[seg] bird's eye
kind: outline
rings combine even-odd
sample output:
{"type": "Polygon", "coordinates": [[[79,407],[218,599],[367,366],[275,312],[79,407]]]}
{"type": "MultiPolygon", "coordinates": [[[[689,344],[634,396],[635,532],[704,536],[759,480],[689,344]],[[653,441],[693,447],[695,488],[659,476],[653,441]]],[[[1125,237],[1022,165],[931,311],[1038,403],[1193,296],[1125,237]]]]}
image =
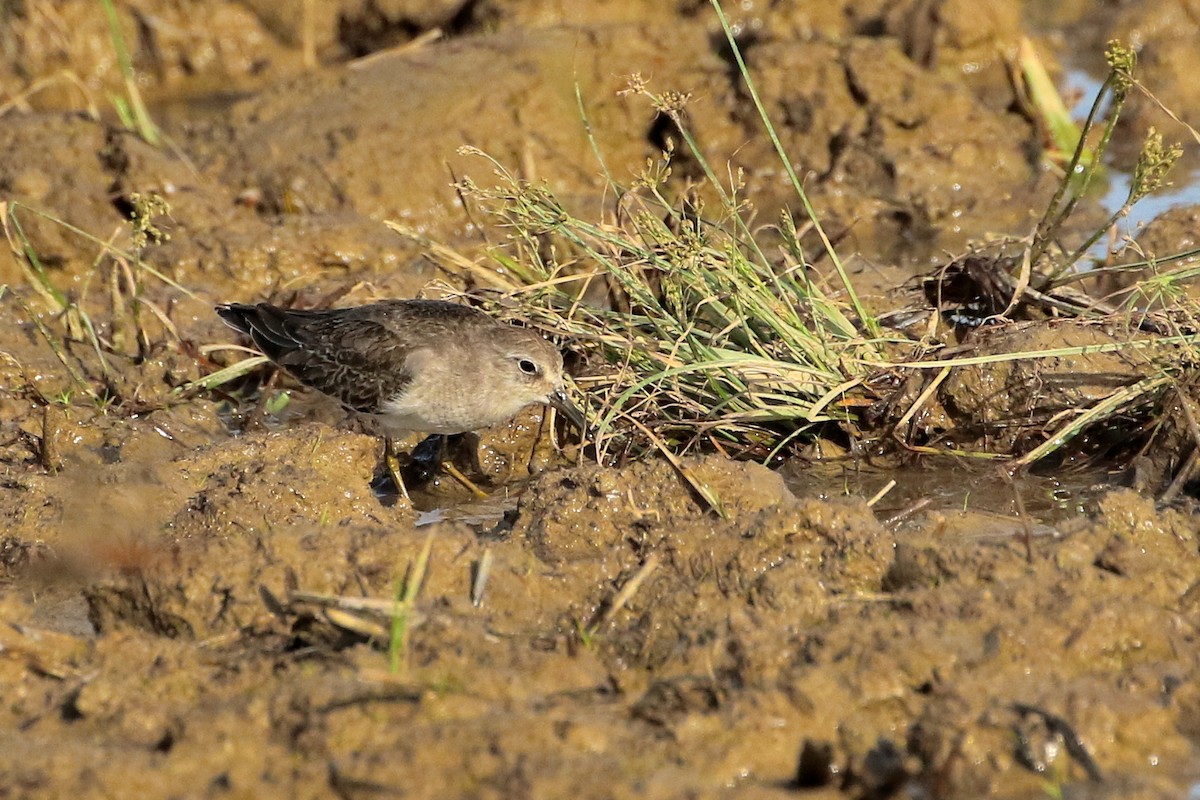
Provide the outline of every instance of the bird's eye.
{"type": "Polygon", "coordinates": [[[536,375],[538,372],[538,368],[535,362],[527,358],[523,358],[518,361],[518,367],[524,374],[531,375],[536,375]]]}

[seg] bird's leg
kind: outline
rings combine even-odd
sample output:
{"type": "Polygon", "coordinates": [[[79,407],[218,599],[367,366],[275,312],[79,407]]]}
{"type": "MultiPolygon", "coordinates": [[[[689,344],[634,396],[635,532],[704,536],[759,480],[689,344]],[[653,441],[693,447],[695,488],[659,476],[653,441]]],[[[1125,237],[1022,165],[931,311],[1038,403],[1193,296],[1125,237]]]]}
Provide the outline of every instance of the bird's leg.
{"type": "Polygon", "coordinates": [[[424,470],[426,475],[431,476],[440,469],[479,498],[486,498],[487,494],[455,467],[451,459],[447,457],[448,444],[449,436],[441,434],[432,434],[420,443],[413,449],[412,454],[414,465],[418,465],[424,470]]]}
{"type": "Polygon", "coordinates": [[[266,408],[272,389],[279,382],[280,373],[279,369],[272,369],[266,379],[259,387],[259,398],[243,417],[243,430],[259,430],[265,427],[265,421],[267,414],[266,408]]]}
{"type": "Polygon", "coordinates": [[[454,479],[480,499],[487,498],[488,494],[480,488],[459,470],[449,461],[444,461],[442,464],[443,469],[454,479]]]}
{"type": "Polygon", "coordinates": [[[401,470],[394,442],[391,436],[384,436],[384,460],[385,468],[392,479],[398,491],[411,508],[412,503],[401,474],[401,470]]]}
{"type": "MultiPolygon", "coordinates": [[[[463,455],[472,473],[479,476],[487,476],[479,457],[479,453],[481,445],[481,438],[477,432],[465,432],[448,439],[448,446],[453,447],[453,453],[449,456],[449,460],[455,460],[463,455]]],[[[442,458],[447,461],[447,456],[442,458]]]]}
{"type": "MultiPolygon", "coordinates": [[[[467,451],[471,464],[472,471],[479,475],[483,475],[483,470],[479,461],[478,452],[480,442],[478,434],[467,432],[459,435],[456,439],[454,449],[458,452],[467,451]]],[[[442,468],[453,478],[479,498],[485,498],[489,495],[472,481],[460,472],[454,465],[452,458],[446,458],[443,452],[442,461],[442,468]]]]}
{"type": "Polygon", "coordinates": [[[419,482],[425,482],[433,478],[440,466],[446,447],[446,436],[441,434],[430,434],[413,448],[411,452],[412,465],[410,475],[414,475],[419,482]]]}

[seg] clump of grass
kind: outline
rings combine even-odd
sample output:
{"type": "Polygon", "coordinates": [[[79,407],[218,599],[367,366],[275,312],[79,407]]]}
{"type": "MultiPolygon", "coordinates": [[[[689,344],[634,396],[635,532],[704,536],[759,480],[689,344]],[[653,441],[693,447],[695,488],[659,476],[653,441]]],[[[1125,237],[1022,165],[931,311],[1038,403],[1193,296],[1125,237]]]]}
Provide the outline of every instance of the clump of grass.
{"type": "MultiPolygon", "coordinates": [[[[599,456],[614,455],[631,440],[621,434],[632,431],[664,452],[676,452],[703,441],[721,449],[767,457],[804,432],[833,421],[853,422],[856,408],[872,393],[867,384],[881,362],[886,342],[875,319],[866,311],[779,142],[745,68],[736,41],[718,3],[714,3],[752,95],[784,164],[805,214],[835,269],[839,283],[831,290],[812,278],[793,216],[785,210],[777,224],[782,250],[769,258],[751,231],[739,175],[720,180],[686,126],[687,94],[651,92],[639,74],[631,77],[627,92],[645,97],[657,112],[671,119],[682,145],[707,178],[706,190],[718,199],[712,217],[700,197],[670,198],[666,186],[675,156],[674,143],[626,188],[608,180],[620,199],[613,217],[593,223],[572,215],[545,186],[524,181],[477,149],[464,149],[489,160],[498,180],[487,188],[467,178],[456,186],[463,197],[479,204],[511,232],[509,249],[492,251],[498,269],[455,256],[455,263],[503,294],[495,308],[567,339],[593,356],[598,368],[578,380],[591,400],[599,456]],[[588,302],[603,295],[606,303],[588,302]]],[[[716,509],[721,504],[705,487],[693,481],[693,487],[716,509]]]]}
{"type": "MultiPolygon", "coordinates": [[[[782,432],[794,435],[821,423],[853,417],[845,398],[863,391],[866,380],[882,357],[882,341],[865,333],[866,323],[843,297],[835,297],[812,281],[794,223],[786,214],[778,224],[786,249],[777,262],[768,259],[750,236],[738,234],[741,208],[732,198],[708,221],[700,204],[674,205],[663,193],[662,181],[669,173],[669,153],[662,163],[650,165],[636,185],[622,195],[620,219],[594,224],[572,215],[547,189],[521,180],[492,160],[499,182],[487,188],[465,179],[459,191],[483,205],[512,231],[512,252],[494,254],[503,270],[480,267],[476,276],[520,299],[520,317],[601,356],[608,369],[580,380],[600,405],[595,421],[603,449],[618,417],[654,432],[674,448],[698,437],[737,447],[774,448],[782,432]],[[599,292],[617,300],[609,308],[582,300],[599,292]]],[[[726,196],[733,198],[740,186],[732,185],[726,196]]]]}
{"type": "MultiPolygon", "coordinates": [[[[1102,158],[1112,138],[1128,94],[1136,88],[1154,99],[1135,79],[1136,55],[1131,48],[1112,40],[1104,53],[1110,70],[1091,107],[1063,177],[1033,232],[1020,243],[1017,256],[1005,252],[1011,241],[994,250],[973,252],[951,264],[928,283],[940,298],[949,276],[968,285],[954,291],[990,315],[977,321],[1069,317],[1110,324],[1127,330],[1127,341],[1113,345],[1111,350],[1142,349],[1146,373],[1138,380],[1116,389],[1087,408],[1063,410],[1044,427],[1044,442],[1017,457],[1017,466],[1027,466],[1054,454],[1085,430],[1115,425],[1132,428],[1154,414],[1160,398],[1192,370],[1197,362],[1195,335],[1200,328],[1200,316],[1179,285],[1200,273],[1196,268],[1159,269],[1169,263],[1199,254],[1200,250],[1106,266],[1089,257],[1094,248],[1139,201],[1166,185],[1168,174],[1183,152],[1179,145],[1165,143],[1161,134],[1152,128],[1145,136],[1124,203],[1076,247],[1061,247],[1063,226],[1085,198],[1092,181],[1103,167],[1102,158]],[[1105,273],[1129,272],[1152,266],[1153,272],[1105,299],[1094,298],[1069,286],[1105,273]],[[1095,146],[1089,150],[1090,132],[1102,125],[1095,146]]],[[[1099,351],[1094,346],[1050,353],[999,354],[906,365],[921,369],[944,368],[1023,357],[1084,356],[1099,351]]],[[[1170,115],[1200,141],[1200,135],[1168,111],[1170,115]]]]}
{"type": "Polygon", "coordinates": [[[14,300],[53,352],[74,387],[73,393],[85,397],[103,409],[120,399],[119,371],[112,362],[113,356],[137,364],[145,360],[154,346],[148,324],[152,318],[173,341],[180,341],[179,333],[163,309],[143,295],[147,275],[196,300],[196,295],[144,261],[142,255],[148,245],[168,238],[156,221],[171,213],[166,201],[156,195],[131,195],[130,246],[122,249],[111,240],[103,240],[54,215],[16,201],[0,202],[0,228],[25,275],[28,292],[13,292],[14,300]],[[57,287],[28,233],[24,221],[26,215],[56,225],[98,247],[97,253],[78,288],[68,293],[57,287]],[[97,323],[91,310],[97,282],[111,312],[106,325],[97,323]],[[72,343],[85,342],[95,360],[73,353],[72,343]]]}
{"type": "MultiPolygon", "coordinates": [[[[591,400],[598,458],[606,460],[646,445],[671,455],[702,444],[730,454],[768,459],[814,428],[837,424],[853,438],[881,420],[865,420],[863,409],[895,397],[913,371],[933,378],[920,380],[908,412],[895,424],[903,405],[881,419],[909,450],[935,451],[907,440],[902,428],[954,368],[1013,360],[1087,356],[1111,345],[1057,348],[1051,351],[976,355],[968,350],[941,360],[933,328],[923,342],[887,336],[864,308],[779,143],[718,3],[713,0],[741,73],[811,225],[834,268],[831,285],[814,277],[792,214],[785,212],[775,225],[780,252],[769,258],[751,231],[737,174],[721,181],[686,128],[686,94],[654,94],[638,75],[627,91],[643,96],[673,123],[681,143],[707,179],[704,196],[718,198],[710,210],[696,191],[674,198],[667,192],[675,148],[650,161],[631,186],[619,186],[604,167],[617,201],[612,214],[594,223],[577,217],[544,186],[523,180],[486,155],[496,178],[490,187],[468,179],[457,183],[461,196],[483,208],[509,232],[506,244],[491,251],[491,264],[479,264],[431,244],[432,252],[471,270],[495,311],[564,338],[590,357],[590,368],[577,381],[591,400]]],[[[1079,260],[1091,244],[1048,262],[1063,223],[1081,201],[1116,125],[1115,116],[1132,84],[1132,52],[1114,43],[1109,48],[1111,112],[1092,158],[1085,158],[1085,141],[1104,101],[1097,98],[1058,190],[1036,230],[1024,241],[1024,258],[984,261],[982,269],[996,273],[1002,308],[1012,311],[1019,302],[1043,302],[1062,266],[1079,260]]],[[[1112,344],[1158,354],[1146,360],[1146,378],[1115,390],[1092,406],[1029,422],[1045,436],[1043,442],[1018,463],[1024,465],[1054,453],[1082,431],[1135,409],[1144,412],[1190,361],[1178,351],[1189,344],[1191,331],[1176,328],[1173,335],[1112,344]]],[[[1177,152],[1152,134],[1130,196],[1130,204],[1161,184],[1177,152]]],[[[720,501],[692,482],[711,507],[720,509],[720,501]]],[[[1077,315],[1085,305],[1061,302],[1077,315]]],[[[1022,453],[990,452],[985,456],[1016,457],[1022,453]]]]}
{"type": "MultiPolygon", "coordinates": [[[[1088,263],[1088,255],[1119,221],[1125,218],[1136,203],[1167,185],[1168,173],[1182,155],[1182,148],[1176,143],[1166,143],[1160,133],[1152,128],[1144,139],[1125,200],[1109,217],[1078,245],[1070,249],[1059,248],[1063,227],[1085,198],[1094,180],[1103,168],[1102,158],[1111,141],[1129,93],[1136,87],[1154,99],[1151,93],[1135,81],[1136,52],[1116,40],[1109,42],[1104,55],[1110,70],[1096,95],[1080,132],[1063,138],[1074,142],[1074,149],[1065,170],[1065,174],[1032,233],[1024,241],[1019,257],[994,259],[980,292],[1003,295],[992,299],[991,307],[1003,308],[1006,316],[1021,304],[1059,314],[1096,317],[1113,313],[1113,305],[1088,301],[1059,291],[1064,286],[1107,272],[1133,271],[1148,265],[1141,261],[1106,266],[1088,263]],[[1094,147],[1087,146],[1093,130],[1103,125],[1094,147]]],[[[1158,265],[1184,259],[1197,253],[1193,251],[1160,258],[1158,265]]],[[[1196,131],[1177,119],[1200,142],[1196,131]]]]}

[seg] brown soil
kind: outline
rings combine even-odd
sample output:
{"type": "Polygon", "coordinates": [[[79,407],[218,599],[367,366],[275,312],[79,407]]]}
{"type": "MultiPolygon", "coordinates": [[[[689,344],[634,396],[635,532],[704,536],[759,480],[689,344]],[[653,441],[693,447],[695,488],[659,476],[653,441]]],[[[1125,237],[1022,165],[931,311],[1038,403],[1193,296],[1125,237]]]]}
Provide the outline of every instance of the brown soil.
{"type": "MultiPolygon", "coordinates": [[[[576,100],[576,85],[607,168],[625,183],[670,144],[672,130],[641,98],[619,93],[638,71],[659,91],[691,92],[687,114],[713,165],[741,169],[762,225],[794,203],[705,2],[311,2],[307,18],[262,2],[120,3],[135,62],[154,101],[171,104],[170,145],[152,148],[103,110],[120,81],[97,2],[0,3],[1,84],[30,90],[0,99],[0,198],[35,250],[47,284],[83,307],[105,346],[100,358],[82,318],[57,314],[42,279],[19,252],[0,260],[0,797],[630,797],[1180,797],[1196,778],[1200,712],[1200,523],[1193,500],[1162,506],[1096,473],[1008,482],[990,468],[927,462],[884,473],[793,460],[779,471],[709,455],[685,458],[683,468],[718,496],[724,516],[712,512],[671,464],[654,458],[608,468],[557,448],[539,410],[482,435],[481,465],[494,494],[479,504],[445,477],[416,494],[424,515],[375,494],[380,440],[335,407],[284,382],[264,386],[258,408],[218,392],[179,394],[175,389],[238,356],[206,346],[232,343],[211,303],[268,298],[307,305],[413,295],[434,281],[469,283],[428,258],[422,236],[472,248],[507,235],[461,207],[453,177],[488,180],[492,165],[457,148],[472,144],[527,179],[543,179],[580,214],[609,203],[576,100]],[[102,246],[28,210],[42,210],[100,240],[131,248],[136,197],[156,193],[172,205],[143,258],[168,281],[98,257],[102,246]],[[401,633],[396,599],[428,544],[428,569],[401,633]],[[893,474],[902,484],[872,508],[865,501],[893,474]],[[412,226],[417,241],[391,233],[383,219],[412,226]]],[[[1023,31],[1019,4],[845,2],[741,5],[735,14],[763,98],[822,215],[878,308],[905,277],[988,233],[1026,233],[1053,184],[1039,163],[1036,127],[1016,112],[1004,59],[1023,31]]],[[[1143,373],[1130,355],[1105,354],[956,370],[917,419],[932,440],[1005,439],[1014,420],[1050,420],[1143,373]]],[[[979,353],[1107,343],[1116,335],[1103,327],[1058,323],[977,330],[979,353]]],[[[1187,52],[1170,17],[1148,33],[1165,64],[1187,52]]],[[[1189,240],[1184,211],[1146,233],[1149,249],[1189,240]]],[[[1187,441],[1189,388],[1179,387],[1170,428],[1187,441]]],[[[670,186],[680,190],[699,173],[681,149],[670,186]]],[[[1148,487],[1173,471],[1147,451],[1148,487]]],[[[1179,84],[1177,113],[1195,114],[1194,98],[1179,84]]],[[[1118,28],[1127,12],[1098,8],[1118,28]]]]}

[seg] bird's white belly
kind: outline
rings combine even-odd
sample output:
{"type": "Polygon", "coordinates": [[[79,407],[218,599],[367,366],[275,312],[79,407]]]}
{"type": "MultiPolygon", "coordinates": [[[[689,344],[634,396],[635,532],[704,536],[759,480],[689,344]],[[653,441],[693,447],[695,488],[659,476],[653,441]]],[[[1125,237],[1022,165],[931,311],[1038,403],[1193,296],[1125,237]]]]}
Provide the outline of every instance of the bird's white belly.
{"type": "Polygon", "coordinates": [[[512,399],[485,392],[422,392],[411,386],[405,393],[384,404],[378,417],[386,428],[397,433],[410,431],[441,434],[463,433],[494,425],[507,420],[516,414],[525,405],[514,405],[512,399]]]}

